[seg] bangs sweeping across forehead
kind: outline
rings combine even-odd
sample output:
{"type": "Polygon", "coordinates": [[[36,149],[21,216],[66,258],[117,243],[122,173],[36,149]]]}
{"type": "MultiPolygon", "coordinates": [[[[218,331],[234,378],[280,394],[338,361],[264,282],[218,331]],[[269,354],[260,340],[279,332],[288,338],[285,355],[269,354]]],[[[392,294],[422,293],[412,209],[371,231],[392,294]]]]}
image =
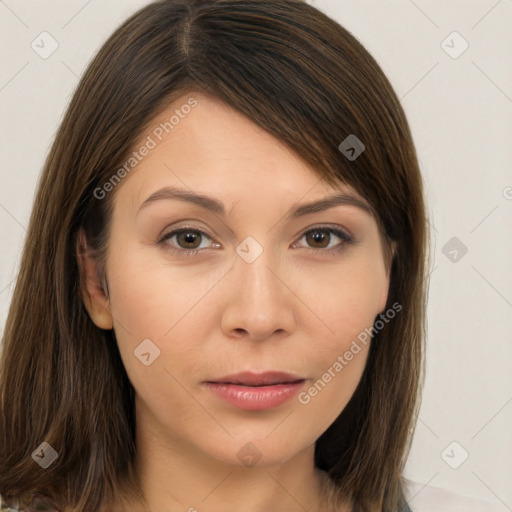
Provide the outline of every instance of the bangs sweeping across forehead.
{"type": "Polygon", "coordinates": [[[105,499],[119,492],[140,496],[135,468],[133,388],[125,372],[112,332],[99,329],[90,320],[81,301],[81,278],[77,261],[77,234],[82,226],[100,261],[105,258],[113,200],[122,182],[100,198],[97,193],[126,162],[142,134],[152,129],[155,117],[179,98],[198,91],[219,99],[241,113],[296,152],[326,183],[350,185],[370,203],[385,242],[391,275],[388,303],[402,304],[402,311],[374,336],[363,376],[348,406],[316,443],[315,464],[328,472],[339,491],[352,498],[355,511],[394,511],[404,503],[401,475],[411,441],[423,375],[423,351],[426,286],[425,275],[428,242],[422,184],[415,150],[405,114],[390,84],[377,63],[347,30],[312,6],[300,1],[175,0],[151,3],[130,17],[107,41],[86,70],[71,101],[46,162],[36,196],[16,286],[4,332],[0,370],[0,495],[22,501],[32,492],[42,492],[62,504],[73,504],[78,512],[97,510],[105,499]],[[35,468],[30,454],[45,439],[59,454],[58,462],[44,470],[35,468]],[[340,145],[352,135],[364,144],[364,151],[351,160],[340,145]]]}

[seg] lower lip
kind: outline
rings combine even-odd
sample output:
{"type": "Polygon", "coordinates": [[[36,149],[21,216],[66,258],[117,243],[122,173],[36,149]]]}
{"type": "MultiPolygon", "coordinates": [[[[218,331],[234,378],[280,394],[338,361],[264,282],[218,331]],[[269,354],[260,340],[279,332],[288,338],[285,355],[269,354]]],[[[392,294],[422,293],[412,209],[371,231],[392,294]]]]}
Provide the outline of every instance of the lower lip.
{"type": "Polygon", "coordinates": [[[262,410],[272,408],[281,405],[296,395],[299,390],[303,385],[305,381],[297,381],[297,382],[263,386],[247,386],[235,384],[206,382],[206,385],[209,390],[232,405],[245,410],[262,410]]]}

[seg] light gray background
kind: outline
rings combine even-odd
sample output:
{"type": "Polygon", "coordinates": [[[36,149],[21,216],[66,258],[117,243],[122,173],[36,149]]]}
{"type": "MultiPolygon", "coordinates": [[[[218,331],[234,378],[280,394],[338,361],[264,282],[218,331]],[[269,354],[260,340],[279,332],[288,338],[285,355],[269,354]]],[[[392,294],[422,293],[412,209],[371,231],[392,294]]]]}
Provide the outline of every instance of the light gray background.
{"type": "MultiPolygon", "coordinates": [[[[357,0],[309,0],[313,4],[342,24],[364,44],[386,72],[404,106],[414,137],[427,190],[433,240],[433,260],[430,289],[427,379],[420,417],[405,475],[410,479],[500,504],[504,511],[512,509],[512,271],[512,140],[512,0],[414,0],[357,0]],[[453,58],[463,43],[454,30],[470,45],[458,58],[453,58]],[[460,463],[466,450],[470,456],[456,469],[452,467],[460,463]],[[461,243],[468,249],[463,255],[461,243]]],[[[149,2],[141,0],[56,0],[50,1],[0,0],[0,93],[2,157],[0,181],[0,327],[3,331],[38,177],[64,110],[88,62],[113,30],[131,13],[149,2]],[[58,49],[45,60],[30,47],[33,41],[42,46],[40,33],[47,31],[58,43],[58,49]]]]}

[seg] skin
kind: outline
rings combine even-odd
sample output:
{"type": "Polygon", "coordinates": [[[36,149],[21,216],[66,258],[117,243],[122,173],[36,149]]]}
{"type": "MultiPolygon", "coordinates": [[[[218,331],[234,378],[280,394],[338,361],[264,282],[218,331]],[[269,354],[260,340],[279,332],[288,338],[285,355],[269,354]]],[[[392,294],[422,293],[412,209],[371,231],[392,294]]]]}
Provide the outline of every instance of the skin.
{"type": "MultiPolygon", "coordinates": [[[[262,512],[281,509],[290,512],[324,510],[320,489],[322,473],[314,467],[314,443],[346,406],[361,377],[368,353],[369,343],[306,405],[294,397],[278,407],[261,411],[244,411],[224,402],[205,388],[203,381],[244,370],[281,370],[306,378],[303,390],[309,389],[346,352],[364,329],[372,327],[375,317],[385,309],[390,279],[384,263],[382,241],[374,216],[357,206],[346,204],[293,219],[284,218],[290,208],[322,199],[340,190],[363,201],[350,187],[332,188],[314,174],[311,168],[279,141],[224,103],[200,94],[192,94],[199,103],[137,166],[116,189],[106,268],[109,298],[100,289],[95,261],[85,256],[82,266],[88,280],[83,299],[92,321],[102,329],[114,329],[122,359],[136,393],[138,470],[150,511],[262,512]],[[214,197],[225,204],[225,216],[179,199],[154,200],[138,211],[144,201],[158,189],[171,185],[214,197]],[[238,255],[235,249],[250,235],[264,250],[251,264],[238,255]],[[147,367],[133,353],[144,339],[151,339],[161,354],[147,367]],[[207,232],[191,242],[177,236],[158,244],[160,237],[186,225],[207,232]],[[257,448],[260,459],[252,468],[244,465],[237,455],[249,442],[257,448]],[[326,224],[352,235],[355,244],[347,243],[325,228],[326,224]],[[176,255],[171,249],[201,249],[195,256],[176,255]],[[310,235],[313,228],[322,226],[323,239],[310,235]]],[[[152,127],[165,120],[188,99],[186,95],[158,117],[152,127]]]]}

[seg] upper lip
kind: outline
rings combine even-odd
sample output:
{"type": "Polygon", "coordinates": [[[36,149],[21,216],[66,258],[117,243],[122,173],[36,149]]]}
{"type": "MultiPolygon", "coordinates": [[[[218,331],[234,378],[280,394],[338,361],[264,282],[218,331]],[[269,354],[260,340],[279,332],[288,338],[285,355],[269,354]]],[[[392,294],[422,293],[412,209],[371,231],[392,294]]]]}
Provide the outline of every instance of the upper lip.
{"type": "Polygon", "coordinates": [[[260,373],[249,371],[228,375],[215,379],[206,381],[212,383],[225,383],[247,385],[254,386],[271,385],[295,382],[305,380],[301,377],[287,372],[274,371],[260,372],[260,373]]]}

